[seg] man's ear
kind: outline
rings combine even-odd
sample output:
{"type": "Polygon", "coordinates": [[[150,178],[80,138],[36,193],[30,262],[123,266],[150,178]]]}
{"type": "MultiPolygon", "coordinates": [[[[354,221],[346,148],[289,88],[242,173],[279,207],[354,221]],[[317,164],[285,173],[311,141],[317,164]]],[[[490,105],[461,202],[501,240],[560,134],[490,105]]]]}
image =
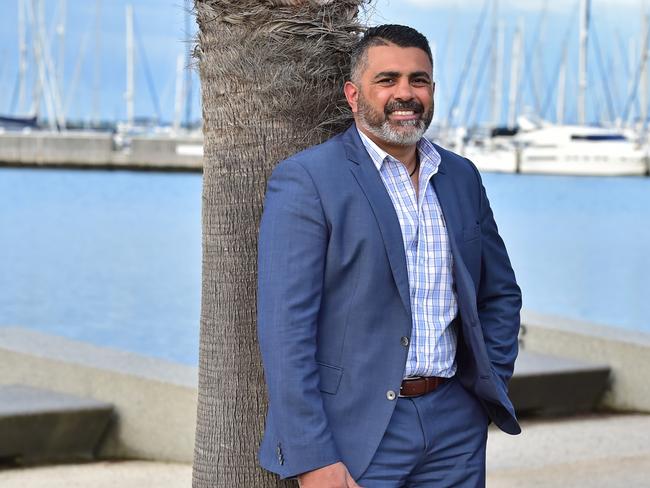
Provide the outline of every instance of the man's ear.
{"type": "Polygon", "coordinates": [[[344,93],[347,101],[353,113],[357,113],[358,97],[359,93],[359,89],[355,84],[350,81],[346,81],[344,85],[344,93]]]}

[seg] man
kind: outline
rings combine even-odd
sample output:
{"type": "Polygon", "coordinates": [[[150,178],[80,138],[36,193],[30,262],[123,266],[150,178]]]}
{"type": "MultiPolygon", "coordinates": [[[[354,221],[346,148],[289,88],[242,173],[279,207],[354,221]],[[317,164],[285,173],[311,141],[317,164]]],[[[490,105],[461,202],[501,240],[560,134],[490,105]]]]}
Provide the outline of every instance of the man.
{"type": "Polygon", "coordinates": [[[387,25],[369,29],[352,54],[351,78],[343,89],[356,121],[346,132],[281,162],[269,180],[259,239],[258,329],[270,401],[266,430],[260,451],[261,465],[285,478],[297,476],[302,487],[484,486],[485,448],[489,420],[513,435],[520,431],[506,388],[516,359],[521,296],[476,167],[467,160],[422,138],[433,116],[432,56],[426,38],[410,27],[387,25]]]}

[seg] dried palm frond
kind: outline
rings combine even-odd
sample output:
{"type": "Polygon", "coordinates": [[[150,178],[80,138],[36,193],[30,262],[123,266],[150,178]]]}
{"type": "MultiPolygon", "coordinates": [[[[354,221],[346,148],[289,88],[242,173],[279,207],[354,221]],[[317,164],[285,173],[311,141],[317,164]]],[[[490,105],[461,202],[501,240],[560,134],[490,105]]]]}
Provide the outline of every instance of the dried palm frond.
{"type": "MultiPolygon", "coordinates": [[[[255,91],[265,102],[262,107],[256,107],[256,117],[302,127],[311,143],[320,141],[341,130],[350,123],[351,116],[342,93],[342,83],[348,77],[350,49],[364,29],[358,20],[359,8],[369,2],[362,0],[207,0],[197,2],[201,50],[195,51],[202,71],[202,80],[223,97],[228,97],[235,91],[255,91]],[[206,49],[210,51],[210,56],[205,56],[206,49]]],[[[231,123],[247,125],[247,120],[237,120],[242,111],[234,111],[231,123]]]]}

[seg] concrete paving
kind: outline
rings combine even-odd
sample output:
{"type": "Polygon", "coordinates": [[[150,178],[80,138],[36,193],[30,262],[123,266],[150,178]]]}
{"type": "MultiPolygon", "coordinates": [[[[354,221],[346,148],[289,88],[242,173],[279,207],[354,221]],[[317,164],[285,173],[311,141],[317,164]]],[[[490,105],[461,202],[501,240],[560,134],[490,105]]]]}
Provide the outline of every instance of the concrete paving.
{"type": "Polygon", "coordinates": [[[497,430],[490,430],[488,445],[488,486],[495,488],[534,487],[593,488],[635,488],[650,487],[650,415],[594,415],[585,417],[553,420],[534,420],[522,422],[522,434],[518,436],[509,436],[497,430]]]}
{"type": "MultiPolygon", "coordinates": [[[[650,415],[631,415],[598,415],[556,420],[531,420],[522,422],[523,432],[520,436],[509,436],[495,429],[490,430],[488,448],[488,488],[512,488],[516,487],[555,488],[637,488],[650,487],[650,415]]],[[[115,488],[140,488],[144,486],[155,486],[159,488],[183,488],[191,486],[191,465],[135,461],[122,461],[4,470],[0,472],[0,485],[4,488],[115,488]]]]}
{"type": "Polygon", "coordinates": [[[181,464],[139,461],[117,461],[115,462],[100,462],[84,464],[35,467],[16,469],[0,470],[0,487],[5,488],[145,488],[149,487],[164,488],[191,488],[191,465],[181,464]]]}

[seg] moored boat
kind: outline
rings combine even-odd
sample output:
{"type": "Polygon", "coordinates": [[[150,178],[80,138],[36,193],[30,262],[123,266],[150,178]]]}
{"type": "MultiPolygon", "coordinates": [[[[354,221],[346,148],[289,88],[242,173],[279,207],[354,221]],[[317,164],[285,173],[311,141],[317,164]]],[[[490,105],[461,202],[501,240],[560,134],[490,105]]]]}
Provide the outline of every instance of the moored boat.
{"type": "Polygon", "coordinates": [[[519,170],[523,173],[557,174],[611,176],[626,175],[644,175],[648,173],[648,151],[628,133],[624,131],[599,127],[560,125],[558,126],[548,126],[521,133],[516,137],[520,148],[520,156],[519,170]]]}

